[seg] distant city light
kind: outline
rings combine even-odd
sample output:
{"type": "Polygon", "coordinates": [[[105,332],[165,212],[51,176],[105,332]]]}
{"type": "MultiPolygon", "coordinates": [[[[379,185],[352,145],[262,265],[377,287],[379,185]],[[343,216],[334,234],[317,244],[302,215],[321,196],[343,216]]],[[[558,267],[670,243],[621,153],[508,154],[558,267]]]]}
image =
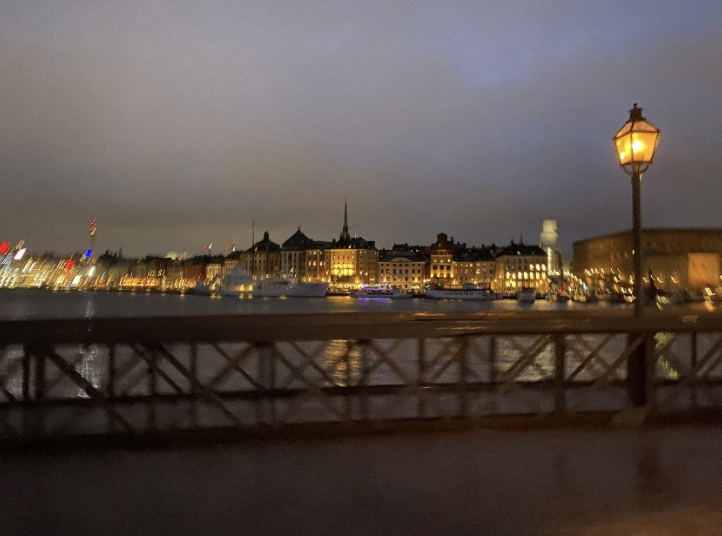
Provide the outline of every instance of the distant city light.
{"type": "Polygon", "coordinates": [[[25,247],[22,248],[18,250],[13,258],[15,260],[21,260],[25,254],[27,248],[23,248],[25,247]]]}

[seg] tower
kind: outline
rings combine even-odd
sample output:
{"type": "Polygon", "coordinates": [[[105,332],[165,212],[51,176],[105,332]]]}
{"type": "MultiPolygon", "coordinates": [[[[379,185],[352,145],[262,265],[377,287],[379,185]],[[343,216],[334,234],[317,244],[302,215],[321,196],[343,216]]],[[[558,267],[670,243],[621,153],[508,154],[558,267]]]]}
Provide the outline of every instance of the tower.
{"type": "Polygon", "coordinates": [[[539,236],[539,246],[544,249],[550,248],[553,250],[557,249],[558,236],[557,227],[557,220],[552,219],[543,220],[542,229],[539,236]]]}
{"type": "Polygon", "coordinates": [[[543,220],[542,229],[539,235],[539,245],[547,254],[548,272],[550,275],[556,273],[561,275],[563,270],[561,254],[558,248],[558,242],[557,221],[554,219],[543,220]]]}
{"type": "Polygon", "coordinates": [[[350,235],[348,227],[347,206],[347,200],[345,200],[344,211],[344,222],[342,230],[340,237],[340,241],[343,242],[350,240],[350,235]]]}

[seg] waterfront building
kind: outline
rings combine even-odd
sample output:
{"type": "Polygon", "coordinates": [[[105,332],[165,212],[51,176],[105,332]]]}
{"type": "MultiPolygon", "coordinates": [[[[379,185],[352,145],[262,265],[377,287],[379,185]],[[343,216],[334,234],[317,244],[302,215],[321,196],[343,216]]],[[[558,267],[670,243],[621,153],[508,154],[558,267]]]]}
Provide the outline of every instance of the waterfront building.
{"type": "Polygon", "coordinates": [[[345,203],[344,214],[344,224],[338,241],[333,241],[325,252],[327,260],[326,266],[329,271],[329,282],[339,286],[357,286],[361,284],[372,284],[377,282],[379,253],[375,246],[375,242],[366,240],[361,237],[351,237],[348,226],[348,218],[347,203],[345,203]]]}
{"type": "MultiPolygon", "coordinates": [[[[133,261],[123,257],[122,252],[111,253],[108,251],[98,257],[95,265],[97,270],[98,278],[94,285],[94,288],[114,289],[120,287],[122,283],[128,275],[133,261]]],[[[52,280],[48,278],[48,283],[52,280]]]]}
{"type": "Polygon", "coordinates": [[[209,282],[217,279],[221,277],[221,271],[224,263],[213,262],[206,265],[205,270],[205,280],[209,282]]]}
{"type": "Polygon", "coordinates": [[[379,253],[378,270],[378,281],[382,283],[388,283],[393,286],[408,290],[420,291],[423,287],[426,276],[427,260],[414,251],[395,250],[388,251],[384,250],[379,253]]]}
{"type": "Polygon", "coordinates": [[[330,282],[331,273],[330,275],[331,257],[330,250],[334,242],[314,241],[312,247],[307,250],[305,255],[306,261],[306,266],[305,268],[306,274],[304,282],[330,282]]]}
{"type": "Polygon", "coordinates": [[[373,241],[367,241],[359,236],[346,240],[334,242],[326,252],[328,256],[328,265],[330,269],[330,282],[342,286],[357,286],[361,284],[372,284],[377,282],[378,261],[379,253],[373,241]]]}
{"type": "MultiPolygon", "coordinates": [[[[236,251],[229,254],[224,258],[219,271],[215,274],[220,279],[229,275],[235,267],[240,266],[245,269],[245,263],[244,265],[245,258],[241,259],[244,252],[240,251],[236,251]]],[[[213,280],[210,274],[206,273],[206,281],[209,282],[213,280]]]]}
{"type": "Polygon", "coordinates": [[[547,254],[541,247],[534,245],[517,244],[512,240],[510,245],[501,249],[496,255],[496,270],[494,291],[515,295],[522,288],[533,288],[537,294],[545,294],[548,290],[548,282],[547,254]]]}
{"type": "Polygon", "coordinates": [[[326,263],[326,257],[325,252],[328,248],[322,243],[316,242],[304,234],[300,228],[287,240],[281,246],[282,272],[300,282],[327,282],[326,263]]]}
{"type": "Polygon", "coordinates": [[[450,241],[445,233],[438,233],[436,241],[429,248],[430,253],[429,258],[430,267],[429,272],[429,283],[452,287],[454,283],[454,272],[453,268],[454,252],[454,245],[453,236],[450,241]]]}
{"type": "MultiPolygon", "coordinates": [[[[641,254],[643,285],[653,283],[660,288],[673,292],[687,290],[715,289],[721,284],[722,229],[682,229],[654,228],[641,230],[641,254]],[[654,281],[649,281],[650,274],[654,281]]],[[[633,282],[633,234],[628,231],[583,240],[573,243],[573,274],[592,288],[612,291],[623,291],[631,287],[633,282]]]]}
{"type": "Polygon", "coordinates": [[[453,284],[458,287],[462,287],[465,285],[472,285],[490,289],[494,287],[494,283],[496,272],[496,255],[497,249],[495,245],[487,248],[484,244],[479,248],[475,247],[467,248],[464,243],[461,248],[457,248],[454,254],[454,259],[452,263],[452,271],[454,275],[453,284]]]}
{"type": "MultiPolygon", "coordinates": [[[[240,253],[239,258],[239,264],[250,274],[256,278],[274,278],[283,276],[282,265],[281,246],[270,240],[268,231],[264,231],[263,239],[257,242],[249,249],[240,253]]],[[[226,263],[224,263],[224,271],[226,271],[226,263]]]]}
{"type": "Polygon", "coordinates": [[[495,277],[496,267],[495,257],[497,250],[496,246],[467,247],[466,243],[455,243],[453,238],[448,239],[446,233],[438,233],[436,241],[429,248],[429,283],[437,284],[446,288],[460,288],[466,285],[472,285],[492,288],[495,277]]]}

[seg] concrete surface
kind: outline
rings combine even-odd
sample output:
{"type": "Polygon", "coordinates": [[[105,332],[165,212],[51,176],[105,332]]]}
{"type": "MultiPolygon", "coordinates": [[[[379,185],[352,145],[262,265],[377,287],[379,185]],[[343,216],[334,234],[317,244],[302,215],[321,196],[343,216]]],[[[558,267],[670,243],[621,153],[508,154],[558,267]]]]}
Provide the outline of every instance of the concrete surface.
{"type": "Polygon", "coordinates": [[[320,439],[258,441],[202,447],[146,451],[119,450],[102,452],[6,453],[0,459],[0,534],[33,535],[79,534],[230,535],[284,534],[395,535],[722,535],[722,426],[672,426],[661,429],[593,428],[518,430],[476,430],[320,439]]]}

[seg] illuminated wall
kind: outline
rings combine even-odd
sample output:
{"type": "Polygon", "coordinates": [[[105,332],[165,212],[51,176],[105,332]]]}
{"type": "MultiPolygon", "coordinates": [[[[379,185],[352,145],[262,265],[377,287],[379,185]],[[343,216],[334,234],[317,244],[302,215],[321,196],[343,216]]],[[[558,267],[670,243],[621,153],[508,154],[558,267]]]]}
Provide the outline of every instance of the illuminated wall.
{"type": "MultiPolygon", "coordinates": [[[[666,290],[714,288],[720,285],[720,256],[722,252],[722,229],[644,229],[641,238],[643,283],[647,282],[650,269],[659,287],[666,290]]],[[[575,276],[594,288],[608,288],[612,285],[631,286],[633,279],[633,265],[632,232],[624,232],[575,242],[573,246],[574,255],[573,272],[575,276]]]]}
{"type": "Polygon", "coordinates": [[[390,255],[384,260],[379,260],[378,265],[378,282],[385,283],[407,290],[419,290],[423,287],[426,273],[426,262],[422,259],[414,261],[408,258],[390,255]]]}

